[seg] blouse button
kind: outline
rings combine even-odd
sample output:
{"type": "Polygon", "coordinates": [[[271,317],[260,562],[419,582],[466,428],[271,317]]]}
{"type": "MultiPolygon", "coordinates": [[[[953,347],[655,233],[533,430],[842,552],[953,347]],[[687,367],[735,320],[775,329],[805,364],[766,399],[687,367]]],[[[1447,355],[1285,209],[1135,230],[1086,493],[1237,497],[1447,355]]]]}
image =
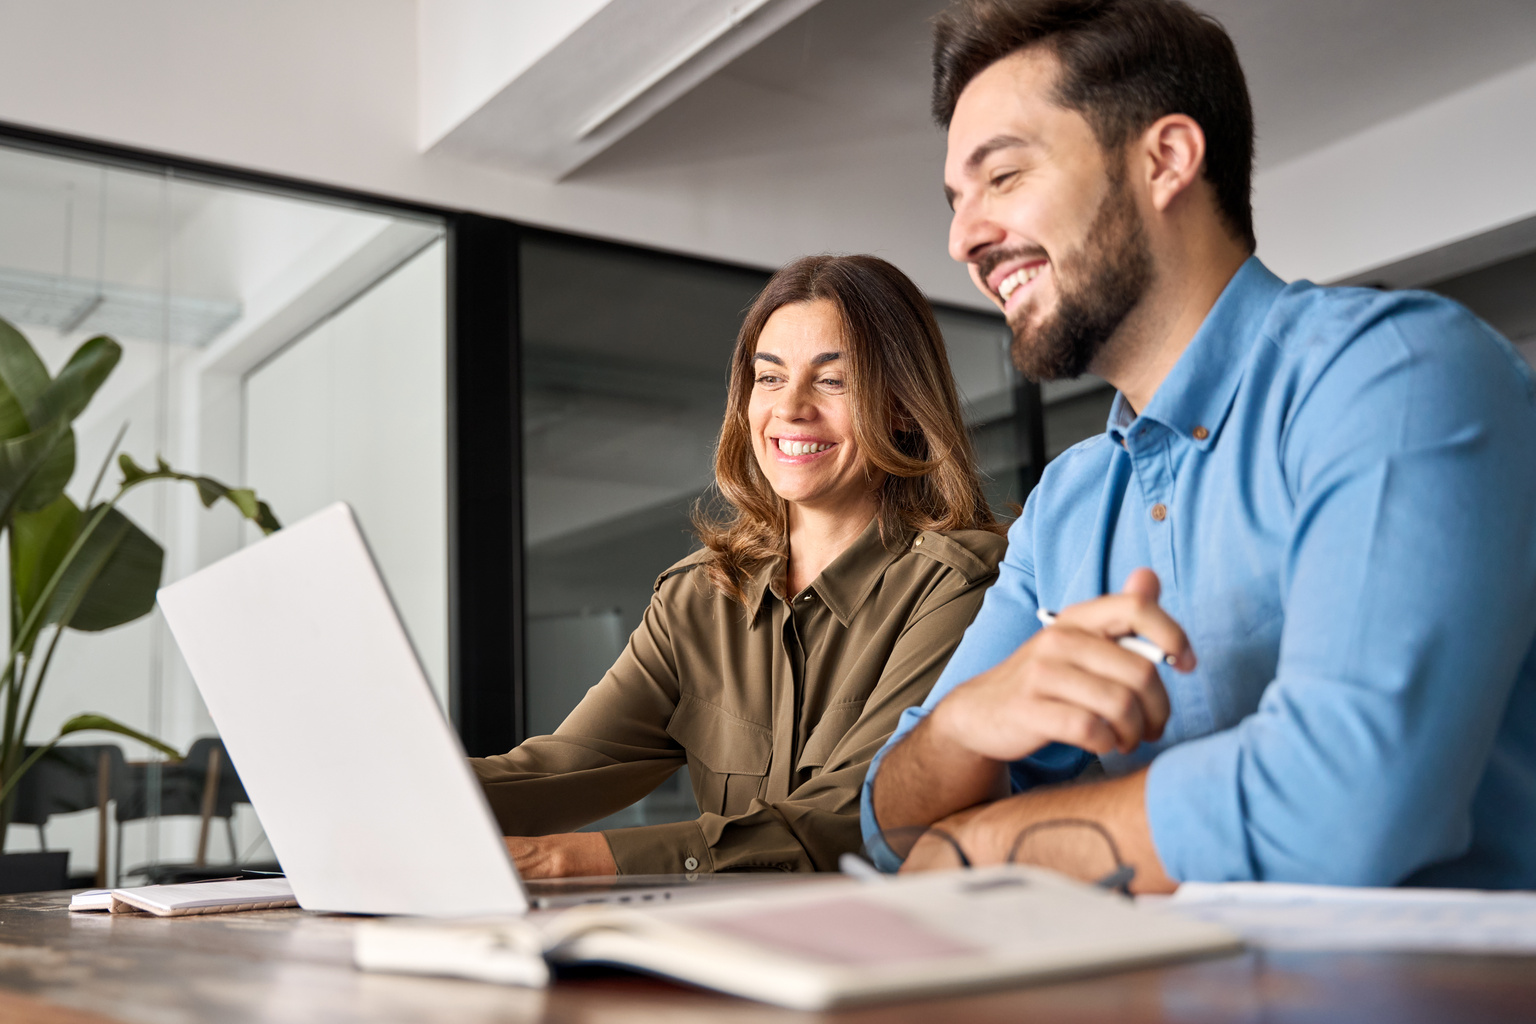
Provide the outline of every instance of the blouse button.
{"type": "Polygon", "coordinates": [[[1167,511],[1166,506],[1162,503],[1158,503],[1151,507],[1150,513],[1153,519],[1158,522],[1164,521],[1167,516],[1167,511]]]}
{"type": "Polygon", "coordinates": [[[916,548],[921,546],[923,542],[923,536],[918,536],[913,542],[913,547],[916,548]]]}
{"type": "Polygon", "coordinates": [[[686,871],[691,872],[697,870],[700,862],[694,857],[690,856],[684,860],[684,867],[686,871]]]}

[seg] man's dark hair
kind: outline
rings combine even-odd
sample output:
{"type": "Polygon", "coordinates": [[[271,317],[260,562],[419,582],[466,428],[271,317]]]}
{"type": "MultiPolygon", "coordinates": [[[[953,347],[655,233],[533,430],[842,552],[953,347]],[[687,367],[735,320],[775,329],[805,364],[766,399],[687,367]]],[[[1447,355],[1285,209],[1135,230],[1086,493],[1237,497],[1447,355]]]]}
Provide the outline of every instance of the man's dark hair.
{"type": "Polygon", "coordinates": [[[960,94],[973,78],[996,61],[1030,47],[1042,47],[1059,59],[1061,73],[1054,100],[1085,117],[1104,149],[1117,149],[1159,118],[1172,113],[1186,114],[1200,124],[1206,138],[1205,176],[1212,184],[1221,216],[1252,251],[1256,246],[1252,222],[1251,183],[1254,142],[1253,116],[1246,83],[1234,45],[1219,22],[1178,0],[956,0],[935,19],[933,115],[947,129],[960,94]]]}

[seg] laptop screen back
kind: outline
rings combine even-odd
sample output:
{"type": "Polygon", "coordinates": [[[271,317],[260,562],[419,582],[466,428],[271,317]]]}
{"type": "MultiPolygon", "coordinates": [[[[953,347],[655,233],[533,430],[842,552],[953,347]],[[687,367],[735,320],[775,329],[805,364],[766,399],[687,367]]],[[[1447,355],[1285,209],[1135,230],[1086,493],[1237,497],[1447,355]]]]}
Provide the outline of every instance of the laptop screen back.
{"type": "Polygon", "coordinates": [[[455,734],[443,716],[350,508],[338,503],[160,591],[159,603],[301,907],[319,911],[444,916],[523,912],[528,904],[490,812],[455,734]]]}

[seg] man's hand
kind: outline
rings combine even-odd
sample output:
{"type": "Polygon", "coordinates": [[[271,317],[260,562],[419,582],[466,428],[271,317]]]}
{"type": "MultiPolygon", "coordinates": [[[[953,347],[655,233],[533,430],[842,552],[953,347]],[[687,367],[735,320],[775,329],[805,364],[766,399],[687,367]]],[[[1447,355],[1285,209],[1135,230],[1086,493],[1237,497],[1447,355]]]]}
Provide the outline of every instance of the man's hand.
{"type": "Polygon", "coordinates": [[[524,878],[584,877],[617,874],[617,867],[606,839],[601,832],[581,832],[532,837],[504,837],[504,842],[516,865],[519,874],[524,878]]]}
{"type": "Polygon", "coordinates": [[[1182,629],[1158,605],[1159,583],[1150,569],[1133,571],[1122,593],[1084,602],[1062,611],[1053,625],[1037,632],[999,665],[954,689],[885,757],[873,788],[875,816],[889,837],[926,828],[947,817],[1009,794],[1006,765],[1056,741],[1097,753],[1132,750],[1140,742],[1160,737],[1169,715],[1168,698],[1154,665],[1117,645],[1117,638],[1138,633],[1174,657],[1174,668],[1192,670],[1196,660],[1182,629]]]}
{"type": "Polygon", "coordinates": [[[1053,625],[1039,631],[999,665],[952,691],[931,714],[934,739],[1001,763],[1026,757],[1053,741],[1101,754],[1116,751],[1127,754],[1143,741],[1159,739],[1170,714],[1169,700],[1154,664],[1116,644],[1118,638],[1138,634],[1150,640],[1174,657],[1174,667],[1187,672],[1195,667],[1195,657],[1181,627],[1158,606],[1159,582],[1151,569],[1133,571],[1122,593],[1077,604],[1061,612],[1053,625]]]}

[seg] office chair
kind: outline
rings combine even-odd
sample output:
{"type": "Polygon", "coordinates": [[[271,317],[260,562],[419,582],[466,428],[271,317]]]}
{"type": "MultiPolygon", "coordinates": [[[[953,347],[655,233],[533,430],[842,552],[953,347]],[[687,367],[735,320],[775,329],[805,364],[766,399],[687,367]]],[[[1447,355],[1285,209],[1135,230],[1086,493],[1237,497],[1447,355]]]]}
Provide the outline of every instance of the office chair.
{"type": "Polygon", "coordinates": [[[17,785],[12,824],[33,824],[38,830],[40,849],[47,851],[46,824],[50,816],[97,808],[97,866],[95,880],[97,887],[105,887],[107,871],[107,823],[108,803],[118,797],[126,775],[126,764],[121,748],[114,744],[57,746],[32,766],[17,785]]]}
{"type": "Polygon", "coordinates": [[[232,865],[239,857],[232,822],[235,804],[250,802],[218,736],[195,739],[184,761],[129,765],[125,785],[116,806],[118,865],[122,864],[123,823],[155,816],[198,816],[201,822],[195,859],[192,864],[151,864],[129,873],[147,875],[153,883],[181,877],[196,877],[206,866],[212,819],[223,818],[232,865]]]}

